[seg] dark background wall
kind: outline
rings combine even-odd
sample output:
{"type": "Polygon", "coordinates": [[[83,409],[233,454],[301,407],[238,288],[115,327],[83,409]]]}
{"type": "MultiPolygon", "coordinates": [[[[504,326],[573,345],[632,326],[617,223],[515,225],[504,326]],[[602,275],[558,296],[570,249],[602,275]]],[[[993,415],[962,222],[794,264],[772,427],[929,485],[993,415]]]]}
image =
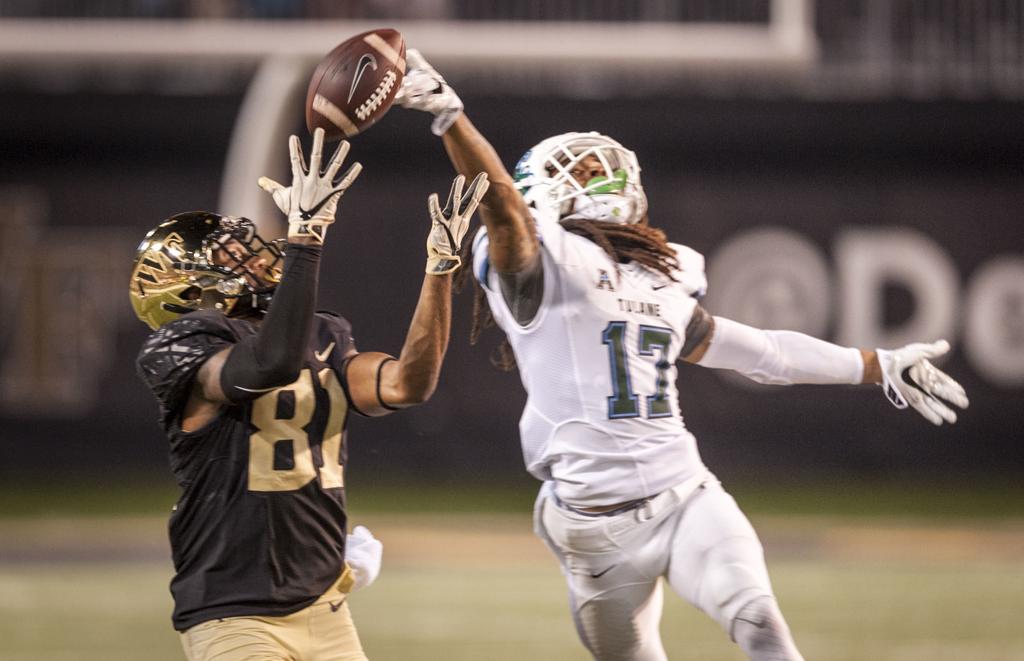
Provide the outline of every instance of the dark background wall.
{"type": "MultiPolygon", "coordinates": [[[[750,474],[769,480],[792,477],[1012,478],[1024,467],[1022,386],[996,382],[969,360],[961,342],[969,307],[966,283],[1000,254],[1020,259],[1024,241],[1020,218],[1024,203],[1024,128],[1021,103],[950,101],[831,102],[692,98],[684,95],[602,101],[486,97],[462,94],[473,119],[509,165],[539,139],[568,130],[598,130],[612,135],[638,152],[651,205],[652,222],[713,260],[724,243],[746,231],[768,226],[793,230],[820,251],[834,277],[836,241],[851,230],[900,227],[929,236],[954,263],[958,287],[952,358],[942,366],[965,385],[973,403],[957,425],[936,429],[914,413],[893,410],[876,388],[750,388],[700,368],[681,366],[679,384],[686,423],[697,434],[706,462],[721,475],[750,474]]],[[[236,94],[189,96],[41,93],[10,88],[0,95],[0,176],[5,193],[26,187],[44,204],[29,263],[45,255],[51,242],[76,244],[87,259],[109,259],[113,274],[101,295],[110,350],[93,366],[95,402],[69,409],[42,396],[28,407],[7,390],[0,416],[0,476],[45,470],[104,476],[121,468],[162,470],[166,460],[154,402],[133,373],[133,358],[148,330],[133,317],[127,301],[127,277],[134,246],[151,226],[178,211],[216,208],[226,147],[241,98],[236,94]],[[95,252],[96,241],[117,243],[114,254],[95,252]]],[[[365,165],[364,175],[344,200],[326,252],[319,304],[338,310],[353,322],[359,348],[398,353],[420,286],[428,193],[446,190],[453,172],[425,117],[395,108],[377,127],[353,140],[353,155],[365,165]]],[[[500,479],[522,472],[516,426],[524,396],[517,376],[490,368],[488,355],[501,337],[493,330],[477,348],[468,346],[472,288],[457,298],[452,341],[439,391],[428,405],[380,420],[352,420],[349,437],[352,469],[380,480],[414,477],[437,480],[500,479]]],[[[0,298],[0,374],[9,380],[23,346],[15,342],[30,296],[23,287],[0,298]]],[[[83,311],[72,280],[35,296],[58,321],[72,326],[83,311]]],[[[915,296],[896,287],[885,293],[885,318],[895,326],[915,314],[915,296]]],[[[1024,344],[1024,301],[1008,302],[1005,327],[1024,344]]],[[[833,337],[843,312],[833,279],[825,335],[833,337]]],[[[9,225],[1,236],[10,248],[21,229],[9,225]]],[[[18,274],[9,262],[0,273],[8,283],[18,274]]]]}

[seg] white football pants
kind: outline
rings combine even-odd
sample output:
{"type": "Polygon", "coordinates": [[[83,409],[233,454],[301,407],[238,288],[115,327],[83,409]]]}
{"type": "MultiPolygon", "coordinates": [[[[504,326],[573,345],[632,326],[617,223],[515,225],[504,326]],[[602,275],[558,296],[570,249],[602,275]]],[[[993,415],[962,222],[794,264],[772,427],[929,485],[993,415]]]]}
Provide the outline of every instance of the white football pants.
{"type": "Polygon", "coordinates": [[[734,619],[741,609],[755,599],[773,596],[760,541],[745,515],[712,475],[663,492],[638,508],[612,516],[590,516],[568,510],[555,501],[552,482],[543,485],[534,510],[535,531],[557,556],[568,583],[570,604],[579,637],[594,657],[601,660],[662,661],[667,659],[659,634],[663,597],[660,579],[664,576],[677,594],[716,620],[731,637],[734,619]]]}

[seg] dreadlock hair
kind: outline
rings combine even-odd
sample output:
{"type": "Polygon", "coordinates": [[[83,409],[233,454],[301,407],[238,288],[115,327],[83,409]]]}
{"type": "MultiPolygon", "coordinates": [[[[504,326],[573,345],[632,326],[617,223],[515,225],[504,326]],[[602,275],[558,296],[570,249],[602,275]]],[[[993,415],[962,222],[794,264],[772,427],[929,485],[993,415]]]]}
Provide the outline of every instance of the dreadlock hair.
{"type": "MultiPolygon", "coordinates": [[[[474,293],[472,317],[472,322],[469,341],[472,346],[476,345],[484,329],[496,326],[496,324],[482,287],[477,280],[473,278],[474,293]]],[[[464,241],[459,253],[461,263],[453,275],[453,292],[457,294],[461,293],[468,277],[467,273],[472,267],[473,257],[472,246],[475,242],[475,234],[472,240],[464,241]]],[[[510,345],[506,337],[490,359],[493,365],[503,371],[513,371],[517,365],[510,345]]]]}
{"type": "Polygon", "coordinates": [[[602,247],[612,260],[618,264],[624,264],[634,261],[648,269],[659,272],[674,281],[673,271],[679,268],[675,251],[668,244],[663,230],[649,226],[645,218],[638,224],[627,224],[579,219],[567,219],[559,222],[568,231],[588,239],[602,247]]]}
{"type": "MultiPolygon", "coordinates": [[[[673,271],[679,268],[675,250],[669,246],[664,232],[649,225],[646,217],[637,224],[628,224],[580,219],[566,219],[559,222],[565,230],[588,239],[601,247],[616,264],[616,272],[618,275],[618,264],[636,262],[647,269],[658,272],[675,281],[673,271]]],[[[475,288],[474,297],[473,320],[470,335],[470,344],[475,345],[484,330],[496,324],[482,287],[474,281],[475,288]]],[[[512,371],[518,366],[507,336],[491,356],[492,365],[503,371],[512,371]]],[[[464,282],[465,274],[460,274],[459,286],[464,282]]]]}

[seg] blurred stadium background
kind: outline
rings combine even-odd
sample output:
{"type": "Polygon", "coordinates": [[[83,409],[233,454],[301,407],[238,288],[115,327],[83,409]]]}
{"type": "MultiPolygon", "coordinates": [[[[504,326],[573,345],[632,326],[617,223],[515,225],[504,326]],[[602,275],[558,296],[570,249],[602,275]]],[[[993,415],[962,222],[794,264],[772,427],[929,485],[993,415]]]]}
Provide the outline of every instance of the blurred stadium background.
{"type": "MultiPolygon", "coordinates": [[[[133,374],[133,359],[147,331],[132,315],[125,290],[134,247],[149,228],[173,213],[200,208],[250,216],[277,235],[277,214],[253,183],[259,174],[284,176],[287,134],[303,131],[302,94],[316,60],[347,36],[375,27],[396,27],[446,75],[509,166],[541,138],[573,129],[608,132],[639,153],[655,224],[708,257],[711,311],[764,327],[796,329],[852,345],[885,346],[946,336],[955,348],[943,366],[966,386],[973,403],[956,426],[935,429],[916,415],[893,410],[876,389],[759,388],[704,370],[681,367],[682,407],[709,463],[762,532],[779,597],[808,659],[1024,659],[1024,634],[1015,620],[1024,605],[1024,82],[1024,3],[1020,0],[550,0],[546,2],[465,0],[0,0],[0,659],[175,659],[181,655],[169,622],[170,559],[162,526],[175,496],[152,398],[133,374]]],[[[523,474],[516,434],[523,394],[517,377],[489,367],[496,332],[479,347],[467,347],[471,303],[468,291],[458,298],[452,343],[439,391],[428,405],[384,419],[351,421],[348,481],[351,510],[385,541],[385,570],[378,584],[352,601],[369,656],[376,659],[586,658],[573,636],[557,568],[528,530],[534,482],[523,474]]],[[[428,193],[446,188],[452,172],[426,117],[396,109],[352,146],[366,171],[347,198],[327,249],[320,301],[351,319],[360,348],[397,352],[418,291],[428,193]]],[[[672,658],[742,659],[717,629],[671,595],[662,628],[672,658]]]]}

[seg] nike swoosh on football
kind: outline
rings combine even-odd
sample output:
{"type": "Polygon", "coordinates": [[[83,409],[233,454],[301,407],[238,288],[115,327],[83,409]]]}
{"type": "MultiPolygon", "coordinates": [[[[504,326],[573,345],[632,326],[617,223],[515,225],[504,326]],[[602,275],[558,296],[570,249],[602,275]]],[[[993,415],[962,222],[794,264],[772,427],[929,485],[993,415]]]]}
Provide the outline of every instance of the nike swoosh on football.
{"type": "Polygon", "coordinates": [[[599,572],[590,572],[589,574],[591,578],[599,578],[616,566],[614,564],[610,566],[599,572]]]}
{"type": "Polygon", "coordinates": [[[363,74],[368,66],[372,66],[375,71],[378,67],[375,57],[371,54],[367,53],[361,56],[356,66],[356,72],[353,79],[347,101],[349,104],[353,97],[355,89],[360,81],[363,74]]]}
{"type": "Polygon", "coordinates": [[[321,362],[325,362],[335,346],[335,342],[333,341],[321,352],[314,351],[314,356],[317,360],[321,362]]]}

